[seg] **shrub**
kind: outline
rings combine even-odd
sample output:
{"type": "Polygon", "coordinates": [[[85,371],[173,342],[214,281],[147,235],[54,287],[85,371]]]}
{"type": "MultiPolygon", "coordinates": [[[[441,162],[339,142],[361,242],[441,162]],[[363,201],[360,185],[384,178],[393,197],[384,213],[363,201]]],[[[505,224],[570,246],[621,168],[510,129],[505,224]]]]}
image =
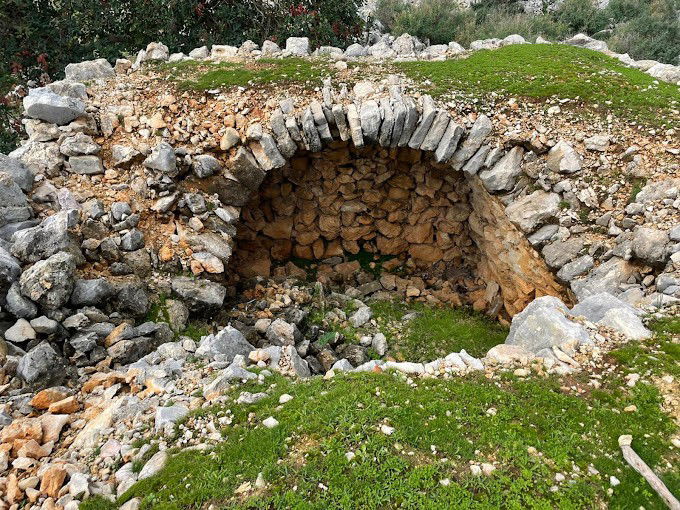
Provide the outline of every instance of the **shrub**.
{"type": "Polygon", "coordinates": [[[555,17],[556,21],[566,25],[571,32],[584,32],[589,34],[593,34],[606,28],[608,24],[606,14],[595,6],[592,0],[565,0],[558,8],[555,12],[555,17]]]}
{"type": "Polygon", "coordinates": [[[396,33],[407,33],[428,41],[432,44],[444,44],[459,39],[461,34],[471,30],[475,23],[474,13],[469,10],[460,8],[456,0],[423,0],[419,5],[406,8],[396,16],[395,25],[396,33]]]}
{"type": "Polygon", "coordinates": [[[396,23],[397,19],[408,7],[406,3],[402,0],[379,0],[373,13],[373,17],[382,24],[382,29],[387,32],[396,32],[396,23]]]}
{"type": "Polygon", "coordinates": [[[616,26],[614,33],[609,41],[611,48],[615,51],[629,54],[635,59],[654,59],[662,62],[680,64],[680,0],[656,0],[644,9],[640,15],[616,26]]]}

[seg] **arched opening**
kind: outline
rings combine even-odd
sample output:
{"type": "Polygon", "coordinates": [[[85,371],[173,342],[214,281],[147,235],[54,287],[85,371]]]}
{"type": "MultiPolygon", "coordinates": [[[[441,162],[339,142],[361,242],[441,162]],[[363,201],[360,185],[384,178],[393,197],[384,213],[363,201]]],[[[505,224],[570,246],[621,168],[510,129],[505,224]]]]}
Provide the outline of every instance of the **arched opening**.
{"type": "MultiPolygon", "coordinates": [[[[385,148],[373,145],[357,148],[349,142],[333,142],[320,152],[299,151],[283,167],[270,170],[257,190],[242,209],[230,269],[238,278],[265,277],[298,273],[303,268],[312,269],[314,277],[323,282],[356,287],[361,295],[392,296],[457,306],[465,303],[494,316],[511,316],[518,297],[513,279],[525,280],[522,264],[517,257],[507,257],[507,251],[525,250],[531,267],[533,251],[486,192],[477,189],[474,197],[474,183],[461,171],[454,171],[450,165],[437,163],[429,152],[404,148],[385,148]],[[507,245],[494,248],[489,241],[488,230],[507,245]],[[516,267],[515,277],[506,275],[508,265],[516,267]],[[501,289],[506,281],[515,289],[501,289]]],[[[527,299],[536,295],[535,284],[529,283],[522,291],[527,299]]],[[[545,288],[554,283],[546,270],[545,288]]],[[[549,293],[548,289],[540,289],[538,294],[549,293]]]]}

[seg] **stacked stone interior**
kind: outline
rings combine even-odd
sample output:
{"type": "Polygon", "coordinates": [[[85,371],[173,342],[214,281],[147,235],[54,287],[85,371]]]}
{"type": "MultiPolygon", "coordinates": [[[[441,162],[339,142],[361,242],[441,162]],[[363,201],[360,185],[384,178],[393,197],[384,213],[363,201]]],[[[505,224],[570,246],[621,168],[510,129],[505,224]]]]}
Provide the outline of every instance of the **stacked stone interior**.
{"type": "Polygon", "coordinates": [[[462,172],[454,172],[450,166],[437,164],[423,151],[407,149],[389,149],[373,146],[358,149],[349,144],[338,142],[319,153],[298,153],[285,167],[270,171],[259,189],[242,211],[232,268],[243,277],[270,276],[289,259],[323,261],[318,267],[320,278],[362,285],[367,281],[349,281],[352,266],[341,265],[341,257],[362,252],[376,254],[383,260],[390,258],[384,265],[387,269],[398,269],[399,276],[381,278],[380,284],[369,285],[370,290],[399,292],[409,297],[431,296],[435,299],[455,304],[475,301],[475,291],[483,291],[485,285],[473,276],[480,254],[470,235],[468,224],[471,207],[469,200],[470,188],[462,172]]]}

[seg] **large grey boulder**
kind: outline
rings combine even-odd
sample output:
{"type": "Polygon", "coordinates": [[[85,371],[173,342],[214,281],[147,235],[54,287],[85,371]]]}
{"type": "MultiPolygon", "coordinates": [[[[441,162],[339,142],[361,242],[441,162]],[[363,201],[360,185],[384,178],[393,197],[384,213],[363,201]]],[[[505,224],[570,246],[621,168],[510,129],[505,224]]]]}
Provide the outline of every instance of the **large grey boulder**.
{"type": "Polygon", "coordinates": [[[113,287],[106,278],[99,278],[95,279],[80,279],[76,280],[74,286],[70,299],[71,304],[76,307],[89,306],[99,306],[107,303],[109,299],[114,293],[113,287]]]}
{"type": "Polygon", "coordinates": [[[59,151],[58,143],[54,142],[38,142],[30,140],[28,142],[11,152],[8,156],[20,160],[34,175],[42,173],[50,176],[54,176],[58,174],[64,162],[64,157],[59,151]]]}
{"type": "Polygon", "coordinates": [[[596,323],[602,320],[607,312],[614,309],[624,309],[636,315],[641,313],[631,305],[619,299],[610,293],[606,292],[601,292],[587,297],[574,306],[570,313],[574,316],[582,316],[591,322],[596,323]]]}
{"type": "Polygon", "coordinates": [[[170,177],[175,177],[178,172],[175,153],[171,145],[166,142],[160,142],[152,151],[143,163],[145,167],[156,170],[170,177]]]}
{"type": "Polygon", "coordinates": [[[156,432],[171,431],[177,421],[181,420],[189,414],[189,409],[182,405],[174,405],[166,407],[158,407],[156,410],[154,422],[154,429],[156,432]]]}
{"type": "Polygon", "coordinates": [[[17,375],[22,378],[25,382],[37,389],[59,385],[65,379],[66,373],[66,365],[64,360],[47,342],[43,342],[30,350],[22,356],[17,367],[17,375]]]}
{"type": "Polygon", "coordinates": [[[367,51],[366,47],[358,43],[352,43],[345,51],[345,56],[350,57],[361,57],[366,55],[367,51]]]}
{"type": "Polygon", "coordinates": [[[14,182],[25,192],[29,191],[33,188],[34,176],[30,169],[18,159],[2,154],[0,154],[0,171],[10,175],[14,182]]]}
{"type": "Polygon", "coordinates": [[[641,340],[649,338],[654,334],[650,330],[645,327],[640,318],[636,313],[627,308],[620,307],[608,310],[598,324],[611,328],[632,340],[641,340]]]}
{"type": "Polygon", "coordinates": [[[587,277],[580,279],[576,279],[571,282],[571,288],[574,292],[579,300],[581,301],[589,296],[605,292],[616,295],[621,292],[620,285],[628,280],[637,270],[635,266],[629,262],[619,257],[613,257],[607,261],[604,262],[588,273],[587,277]]]}
{"type": "Polygon", "coordinates": [[[280,47],[272,41],[267,40],[263,42],[261,49],[261,54],[264,56],[270,56],[279,54],[281,51],[280,47]]]}
{"type": "Polygon", "coordinates": [[[167,46],[160,42],[152,42],[147,45],[144,61],[155,60],[168,60],[169,56],[169,50],[167,46]]]}
{"type": "Polygon", "coordinates": [[[511,345],[517,345],[535,353],[547,348],[558,347],[566,344],[570,350],[581,344],[591,342],[587,330],[582,326],[567,319],[568,308],[557,298],[547,296],[536,299],[521,312],[514,317],[511,325],[510,332],[505,343],[511,345]]]}
{"type": "Polygon", "coordinates": [[[572,174],[582,169],[582,159],[575,149],[564,140],[560,140],[549,152],[546,161],[546,163],[549,169],[555,172],[563,174],[572,174]]]}
{"type": "Polygon", "coordinates": [[[85,113],[85,103],[78,99],[58,95],[46,88],[38,88],[30,90],[28,95],[23,100],[23,105],[27,116],[33,118],[43,120],[47,122],[59,125],[64,125],[69,123],[85,113]]]}
{"type": "Polygon", "coordinates": [[[632,252],[635,257],[653,266],[663,266],[668,255],[666,248],[669,242],[669,237],[667,232],[649,227],[639,227],[634,230],[632,245],[632,252]]]}
{"type": "Polygon", "coordinates": [[[47,84],[46,87],[53,92],[61,96],[66,96],[86,101],[88,98],[85,85],[84,84],[68,80],[60,80],[47,84]]]}
{"type": "Polygon", "coordinates": [[[369,100],[362,103],[360,110],[360,118],[363,136],[364,140],[368,143],[377,143],[381,122],[381,111],[377,102],[373,100],[369,100]]]}
{"type": "Polygon", "coordinates": [[[60,252],[44,260],[37,262],[22,274],[19,281],[23,295],[45,308],[53,310],[65,305],[69,299],[75,283],[75,275],[76,265],[74,257],[70,254],[65,252],[60,252]]]}
{"type": "Polygon", "coordinates": [[[515,186],[517,179],[522,174],[522,163],[524,152],[523,148],[517,146],[512,149],[491,168],[480,173],[479,176],[487,189],[492,192],[509,191],[515,186]]]}
{"type": "Polygon", "coordinates": [[[21,189],[9,174],[4,172],[0,172],[0,228],[8,224],[15,223],[27,220],[32,217],[32,210],[27,201],[26,197],[21,189]]]}
{"type": "Polygon", "coordinates": [[[74,156],[69,158],[68,162],[71,172],[81,175],[95,175],[104,173],[104,168],[99,157],[95,155],[83,155],[81,156],[74,156]]]}
{"type": "Polygon", "coordinates": [[[415,49],[416,45],[415,38],[407,33],[404,33],[396,38],[392,44],[392,50],[399,56],[415,55],[415,49]]]}
{"type": "Polygon", "coordinates": [[[530,234],[547,221],[556,217],[559,211],[560,198],[558,194],[538,190],[511,203],[506,209],[506,213],[509,219],[523,231],[530,234]]]}
{"type": "Polygon", "coordinates": [[[542,254],[548,266],[554,269],[559,269],[567,263],[574,259],[584,247],[584,241],[579,238],[571,238],[565,241],[556,241],[545,246],[542,251],[542,254]]]}
{"type": "Polygon", "coordinates": [[[60,145],[60,152],[66,156],[95,155],[100,152],[101,148],[91,137],[83,133],[76,133],[75,135],[64,138],[60,145]]]}
{"type": "Polygon", "coordinates": [[[42,221],[38,226],[18,231],[13,234],[12,239],[11,253],[21,261],[25,263],[35,262],[48,257],[62,251],[68,252],[76,258],[77,263],[80,263],[83,259],[79,246],[78,237],[72,232],[78,223],[79,214],[77,210],[67,210],[58,212],[42,221]]]}
{"type": "Polygon", "coordinates": [[[680,66],[675,66],[670,64],[658,63],[649,69],[645,72],[653,77],[663,81],[675,84],[680,84],[680,66]]]}
{"type": "Polygon", "coordinates": [[[195,156],[192,165],[192,169],[196,176],[200,178],[205,178],[217,173],[221,170],[221,162],[214,157],[206,154],[195,156]]]}
{"type": "Polygon", "coordinates": [[[590,49],[597,51],[607,51],[608,47],[606,42],[597,40],[583,33],[579,33],[564,41],[565,44],[582,47],[590,49]]]}
{"type": "Polygon", "coordinates": [[[67,80],[78,82],[85,82],[98,79],[103,79],[111,77],[115,74],[114,70],[110,63],[105,58],[100,58],[100,59],[68,64],[65,69],[65,75],[67,80]]]}
{"type": "Polygon", "coordinates": [[[206,280],[198,280],[187,277],[180,276],[172,279],[171,285],[173,293],[182,298],[189,308],[191,310],[195,312],[212,311],[222,306],[226,294],[226,290],[222,285],[206,280]]]}
{"type": "Polygon", "coordinates": [[[635,197],[635,202],[638,203],[646,204],[667,198],[670,198],[670,193],[674,192],[677,196],[677,193],[680,188],[680,178],[666,178],[668,179],[658,180],[645,185],[635,197]]]}
{"type": "Polygon", "coordinates": [[[38,308],[33,302],[22,295],[21,292],[20,285],[16,282],[11,285],[11,286],[7,292],[6,299],[6,308],[13,316],[20,318],[31,319],[37,316],[38,308]]]}
{"type": "Polygon", "coordinates": [[[200,357],[209,358],[219,357],[221,361],[231,362],[236,355],[242,355],[247,357],[249,353],[255,349],[245,338],[241,332],[231,326],[228,326],[217,333],[206,336],[202,338],[196,352],[196,356],[200,357]]]}
{"type": "Polygon", "coordinates": [[[570,282],[575,278],[586,273],[594,267],[594,260],[592,256],[588,255],[584,255],[574,260],[563,265],[557,273],[558,278],[566,282],[570,282]]]}
{"type": "Polygon", "coordinates": [[[309,38],[305,37],[288,37],[286,43],[285,50],[291,54],[295,56],[308,56],[310,48],[309,38]]]}
{"type": "Polygon", "coordinates": [[[21,276],[21,267],[20,262],[1,246],[0,247],[0,289],[5,290],[21,276]]]}

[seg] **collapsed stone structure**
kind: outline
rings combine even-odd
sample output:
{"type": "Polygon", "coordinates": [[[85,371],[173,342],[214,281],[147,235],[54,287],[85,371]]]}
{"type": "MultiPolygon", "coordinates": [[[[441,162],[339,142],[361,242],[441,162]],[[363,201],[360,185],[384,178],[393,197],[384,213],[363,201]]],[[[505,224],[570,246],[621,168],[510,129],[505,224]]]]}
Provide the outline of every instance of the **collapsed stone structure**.
{"type": "MultiPolygon", "coordinates": [[[[25,101],[28,140],[10,156],[0,156],[0,295],[1,299],[0,394],[0,506],[28,500],[32,507],[77,509],[80,500],[96,493],[110,498],[161,468],[169,455],[161,450],[136,474],[131,469],[147,452],[131,447],[132,440],[170,429],[176,421],[241,381],[268,377],[248,370],[249,365],[302,377],[329,372],[394,370],[412,377],[450,377],[520,365],[520,373],[568,373],[586,366],[616,342],[650,337],[637,306],[660,308],[680,299],[680,245],[677,149],[659,135],[646,141],[645,152],[612,132],[574,133],[561,124],[554,131],[495,110],[465,111],[408,88],[400,78],[335,87],[327,80],[318,92],[275,90],[182,94],[142,63],[170,59],[167,47],[152,42],[134,63],[120,59],[113,68],[105,59],[68,65],[65,80],[29,94],[25,101]],[[512,324],[507,340],[479,359],[463,351],[424,363],[394,360],[366,302],[388,297],[443,305],[467,305],[512,324]],[[600,185],[593,177],[614,167],[648,181],[631,200],[623,181],[600,185]],[[361,335],[356,343],[322,330],[331,321],[352,325],[361,335]],[[213,333],[194,340],[184,335],[194,317],[210,323],[213,333]],[[308,325],[309,310],[323,310],[323,325],[308,325]],[[314,269],[315,286],[293,282],[309,278],[303,267],[314,269]],[[111,464],[125,462],[112,476],[111,464]],[[356,256],[370,256],[363,268],[356,256]],[[369,359],[369,349],[382,359],[369,359]]],[[[240,48],[217,46],[193,50],[191,58],[246,59],[280,51],[271,42],[259,50],[247,42],[240,48]]],[[[372,49],[440,57],[458,48],[417,48],[415,41],[402,38],[372,49]]],[[[223,439],[211,422],[190,444],[215,444],[223,439]]],[[[285,54],[307,55],[309,42],[295,37],[285,54]]],[[[255,395],[244,393],[241,404],[255,401],[255,395]]]]}

